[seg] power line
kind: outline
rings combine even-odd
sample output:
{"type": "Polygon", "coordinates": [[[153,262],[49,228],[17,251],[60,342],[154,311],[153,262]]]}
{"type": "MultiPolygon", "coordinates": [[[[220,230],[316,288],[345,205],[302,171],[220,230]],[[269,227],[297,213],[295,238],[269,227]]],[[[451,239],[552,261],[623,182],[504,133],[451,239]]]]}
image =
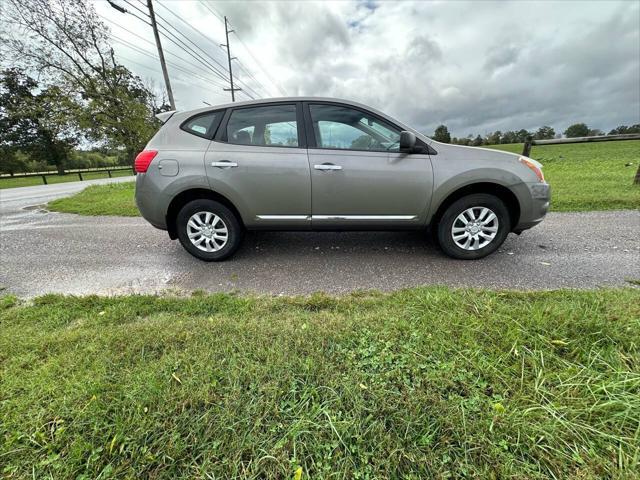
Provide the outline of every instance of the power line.
{"type": "MultiPolygon", "coordinates": [[[[206,59],[209,58],[214,61],[217,65],[221,65],[219,62],[209,55],[205,53],[207,58],[196,52],[183,41],[170,31],[162,24],[158,22],[158,25],[162,28],[165,35],[165,38],[175,44],[205,65],[219,76],[223,81],[228,81],[230,80],[206,59]]],[[[260,96],[252,89],[248,87],[248,90],[252,91],[255,95],[260,96]]],[[[228,71],[221,66],[223,72],[228,73],[228,71]]],[[[248,95],[252,100],[255,97],[248,95]]],[[[183,36],[182,32],[177,31],[183,36]]]]}
{"type": "MultiPolygon", "coordinates": [[[[145,11],[140,8],[128,0],[123,0],[124,2],[135,9],[139,12],[144,16],[148,18],[150,16],[149,15],[148,11],[145,11]]],[[[126,11],[126,13],[133,14],[131,11],[126,11]]]]}
{"type": "MultiPolygon", "coordinates": [[[[257,58],[253,54],[250,49],[249,49],[231,23],[229,22],[233,28],[236,37],[241,43],[245,50],[258,66],[269,80],[280,92],[283,96],[287,96],[287,94],[280,86],[271,76],[265,68],[257,58]]],[[[223,22],[221,15],[217,13],[214,9],[210,8],[208,4],[201,0],[200,3],[202,5],[222,22],[223,22]]]]}
{"type": "MultiPolygon", "coordinates": [[[[111,7],[117,10],[122,13],[127,13],[133,16],[144,23],[150,26],[151,26],[151,23],[146,19],[140,17],[134,13],[127,10],[110,0],[107,0],[107,1],[111,7]]],[[[141,12],[147,17],[148,19],[148,14],[145,13],[145,12],[141,12]]]]}
{"type": "MultiPolygon", "coordinates": [[[[191,30],[199,34],[204,39],[213,43],[220,48],[223,49],[217,42],[209,37],[185,20],[179,15],[160,2],[158,2],[159,5],[191,30]]],[[[248,76],[252,78],[268,95],[270,94],[269,89],[252,75],[239,59],[236,59],[238,64],[244,69],[248,76]]],[[[204,52],[208,57],[214,59],[210,54],[206,52],[180,31],[176,27],[171,27],[173,28],[186,38],[200,50],[204,52]]],[[[260,96],[255,89],[248,86],[245,81],[238,80],[238,83],[240,83],[249,90],[253,92],[256,96],[260,96]]],[[[223,22],[224,20],[219,15],[214,12],[205,4],[203,4],[207,9],[210,12],[223,22]]],[[[216,62],[228,75],[228,70],[217,61],[216,62]]],[[[159,14],[155,14],[166,23],[170,23],[166,19],[162,18],[159,14]]]]}
{"type": "Polygon", "coordinates": [[[170,104],[172,110],[176,110],[175,102],[169,76],[166,64],[154,13],[152,0],[147,0],[146,4],[148,12],[142,10],[128,0],[124,0],[126,4],[131,6],[142,14],[144,18],[148,17],[149,22],[133,13],[134,12],[129,12],[123,7],[111,0],[107,0],[110,6],[121,13],[128,13],[142,21],[146,24],[150,24],[152,28],[164,79],[165,86],[170,104]]]}
{"type": "MultiPolygon", "coordinates": [[[[149,40],[118,24],[117,24],[106,18],[103,19],[108,22],[131,35],[144,42],[152,46],[155,46],[155,44],[149,40]]],[[[193,63],[181,56],[167,49],[166,53],[172,56],[190,66],[196,69],[200,69],[200,66],[194,63],[193,63]]],[[[125,44],[132,48],[140,49],[140,47],[132,44],[117,36],[112,33],[110,35],[115,38],[121,43],[125,44]]],[[[151,55],[156,59],[157,59],[157,56],[151,55]]],[[[170,64],[172,62],[167,62],[170,64]]]]}
{"type": "MultiPolygon", "coordinates": [[[[212,72],[224,82],[228,81],[225,74],[229,72],[214,58],[200,47],[187,36],[159,14],[155,14],[152,20],[154,31],[156,26],[162,29],[164,37],[170,42],[177,46],[180,50],[186,53],[190,56],[197,62],[205,67],[212,72]],[[187,44],[168,28],[172,29],[203,53],[204,56],[199,53],[187,44]],[[211,59],[220,69],[211,63],[208,59],[211,59]],[[155,17],[161,19],[164,23],[157,21],[155,17]]],[[[147,21],[139,17],[132,12],[125,9],[110,1],[110,5],[114,8],[122,12],[128,13],[144,23],[149,24],[147,21]]],[[[147,17],[152,18],[147,14],[140,8],[128,0],[122,0],[128,5],[147,17]]],[[[261,96],[253,89],[243,82],[241,84],[256,96],[261,96]]],[[[180,20],[186,24],[180,17],[169,10],[163,5],[161,5],[180,20]]],[[[117,26],[139,38],[142,38],[119,25],[117,26]]],[[[248,98],[255,99],[249,92],[243,92],[248,98]]],[[[211,82],[224,89],[225,87],[219,85],[211,82]]],[[[157,37],[156,44],[160,41],[157,37]]],[[[182,57],[177,57],[186,62],[182,57]]],[[[168,80],[165,77],[165,84],[168,80]]],[[[144,41],[149,42],[145,38],[144,41]]],[[[163,58],[160,62],[163,63],[163,58]]],[[[165,69],[163,68],[163,74],[165,69]]]]}
{"type": "MultiPolygon", "coordinates": [[[[176,31],[205,55],[216,63],[225,73],[229,74],[229,70],[219,63],[216,59],[194,42],[186,35],[182,31],[178,30],[175,26],[171,25],[169,21],[157,14],[155,15],[159,18],[162,19],[165,23],[170,25],[172,29],[176,31]]],[[[201,35],[207,41],[213,41],[200,31],[188,23],[180,16],[161,3],[158,3],[174,17],[191,29],[201,35]]],[[[257,96],[261,96],[256,91],[244,82],[238,80],[243,86],[257,96]]],[[[258,81],[253,76],[252,78],[268,93],[269,93],[265,86],[258,81]]],[[[251,76],[247,70],[245,69],[250,77],[251,76]]],[[[237,63],[241,63],[239,59],[237,63]]]]}
{"type": "Polygon", "coordinates": [[[208,10],[215,16],[223,23],[224,23],[224,20],[221,15],[214,11],[213,9],[209,8],[209,5],[205,2],[201,0],[200,3],[202,5],[208,10]]]}
{"type": "MultiPolygon", "coordinates": [[[[177,69],[192,76],[200,79],[205,82],[222,88],[224,85],[216,83],[211,79],[205,77],[198,73],[170,61],[167,61],[168,64],[177,69]]],[[[128,47],[132,50],[144,55],[150,58],[156,59],[156,56],[152,53],[137,46],[113,34],[110,35],[115,39],[116,42],[128,47]]]]}
{"type": "Polygon", "coordinates": [[[170,31],[162,24],[158,24],[163,30],[165,37],[170,41],[201,63],[206,66],[222,79],[226,81],[227,79],[223,73],[222,73],[205,58],[190,47],[182,40],[170,31]]]}

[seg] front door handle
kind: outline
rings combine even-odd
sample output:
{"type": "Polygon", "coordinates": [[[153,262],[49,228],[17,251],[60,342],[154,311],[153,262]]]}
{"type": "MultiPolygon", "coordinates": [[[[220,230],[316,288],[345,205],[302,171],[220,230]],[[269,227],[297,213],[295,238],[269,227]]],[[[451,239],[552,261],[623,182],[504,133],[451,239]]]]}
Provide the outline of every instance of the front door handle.
{"type": "Polygon", "coordinates": [[[232,167],[236,167],[239,165],[235,162],[232,162],[227,160],[223,160],[223,161],[216,162],[212,162],[211,165],[213,167],[228,168],[232,167]]]}
{"type": "Polygon", "coordinates": [[[342,170],[342,166],[331,164],[316,164],[315,166],[314,164],[314,169],[319,170],[342,170]]]}

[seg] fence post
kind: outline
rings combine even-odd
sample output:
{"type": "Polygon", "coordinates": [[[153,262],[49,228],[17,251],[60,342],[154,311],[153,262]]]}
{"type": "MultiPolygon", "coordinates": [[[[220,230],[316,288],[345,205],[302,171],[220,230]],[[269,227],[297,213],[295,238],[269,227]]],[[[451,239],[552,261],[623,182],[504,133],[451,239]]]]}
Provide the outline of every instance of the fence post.
{"type": "Polygon", "coordinates": [[[532,136],[528,135],[525,140],[524,145],[522,156],[529,157],[530,155],[532,144],[532,136]]]}
{"type": "Polygon", "coordinates": [[[79,180],[82,181],[83,181],[83,178],[81,172],[78,172],[79,180]]]}
{"type": "Polygon", "coordinates": [[[47,185],[48,184],[46,179],[46,175],[43,175],[41,176],[43,181],[44,185],[47,185]]]}
{"type": "Polygon", "coordinates": [[[112,178],[111,170],[107,170],[108,176],[110,178],[112,178]]]}
{"type": "Polygon", "coordinates": [[[640,164],[639,166],[635,176],[634,182],[635,183],[633,184],[640,185],[640,164]]]}

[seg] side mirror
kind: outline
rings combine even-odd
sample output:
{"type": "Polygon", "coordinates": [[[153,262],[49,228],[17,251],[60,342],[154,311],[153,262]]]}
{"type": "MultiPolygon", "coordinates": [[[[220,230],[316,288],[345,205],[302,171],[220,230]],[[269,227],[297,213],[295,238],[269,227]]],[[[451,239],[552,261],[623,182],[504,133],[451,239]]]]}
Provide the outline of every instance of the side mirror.
{"type": "Polygon", "coordinates": [[[406,131],[401,131],[400,136],[399,147],[399,151],[403,153],[412,153],[415,149],[416,140],[416,136],[412,132],[406,131]]]}

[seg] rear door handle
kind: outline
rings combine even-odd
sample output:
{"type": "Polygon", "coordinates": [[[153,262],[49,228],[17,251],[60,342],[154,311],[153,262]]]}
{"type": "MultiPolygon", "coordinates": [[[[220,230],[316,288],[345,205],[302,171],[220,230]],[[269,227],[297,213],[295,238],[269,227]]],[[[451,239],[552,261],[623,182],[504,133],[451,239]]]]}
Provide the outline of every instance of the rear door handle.
{"type": "Polygon", "coordinates": [[[319,170],[342,170],[342,166],[331,164],[316,164],[315,166],[314,164],[314,169],[319,170]]]}
{"type": "Polygon", "coordinates": [[[223,160],[223,161],[216,162],[212,162],[211,165],[213,167],[218,167],[223,168],[228,167],[226,168],[235,167],[239,166],[236,162],[232,162],[227,160],[223,160]]]}

